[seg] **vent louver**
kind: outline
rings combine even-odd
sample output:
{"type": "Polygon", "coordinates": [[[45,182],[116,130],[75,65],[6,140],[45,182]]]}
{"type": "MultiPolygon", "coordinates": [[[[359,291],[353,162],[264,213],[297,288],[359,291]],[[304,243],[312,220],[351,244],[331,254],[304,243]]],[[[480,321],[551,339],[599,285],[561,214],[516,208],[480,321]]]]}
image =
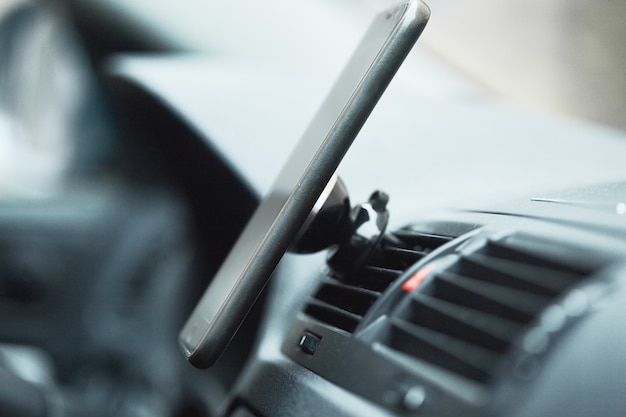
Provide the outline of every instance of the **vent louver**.
{"type": "Polygon", "coordinates": [[[496,375],[504,357],[544,309],[552,304],[572,286],[588,276],[600,266],[598,260],[593,261],[583,254],[556,244],[548,251],[543,250],[545,242],[525,235],[511,235],[498,241],[490,240],[476,251],[455,253],[456,260],[442,269],[431,273],[427,282],[413,292],[408,292],[387,318],[385,325],[380,327],[370,341],[380,343],[379,347],[393,356],[396,351],[413,358],[419,363],[427,363],[467,379],[486,384],[496,375]]]}
{"type": "Polygon", "coordinates": [[[402,229],[392,233],[391,239],[386,239],[373,254],[365,265],[357,271],[345,276],[340,276],[332,271],[322,279],[321,285],[304,308],[304,313],[310,317],[329,326],[349,332],[353,332],[369,309],[389,286],[394,281],[410,266],[421,259],[433,250],[453,239],[453,237],[420,232],[409,229],[402,229]]]}

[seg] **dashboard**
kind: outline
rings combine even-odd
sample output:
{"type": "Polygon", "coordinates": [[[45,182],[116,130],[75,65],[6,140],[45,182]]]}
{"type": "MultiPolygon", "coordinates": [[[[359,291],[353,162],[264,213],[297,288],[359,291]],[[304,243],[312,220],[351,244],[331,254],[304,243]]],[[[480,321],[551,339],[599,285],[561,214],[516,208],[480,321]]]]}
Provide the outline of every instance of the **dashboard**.
{"type": "MultiPolygon", "coordinates": [[[[308,265],[298,259],[291,259],[275,285],[276,297],[268,309],[267,326],[281,330],[267,333],[239,393],[263,415],[295,415],[284,411],[285,404],[296,402],[330,415],[548,415],[565,411],[569,415],[584,415],[592,411],[611,416],[624,406],[618,394],[622,370],[615,345],[622,341],[615,331],[623,302],[623,239],[615,226],[606,234],[589,224],[550,219],[541,207],[524,212],[454,212],[392,232],[400,240],[385,244],[364,268],[347,276],[320,267],[324,259],[308,265]],[[364,400],[356,412],[332,391],[338,387],[364,400]],[[276,378],[282,388],[274,403],[260,400],[275,395],[261,381],[276,378]],[[300,369],[292,375],[294,364],[285,365],[285,357],[313,373],[315,377],[300,369]],[[294,302],[285,302],[282,294],[297,294],[294,302]],[[602,385],[602,392],[590,397],[589,389],[602,385]],[[327,392],[314,390],[310,386],[326,387],[327,392]],[[616,361],[607,367],[605,361],[616,361]]],[[[588,213],[569,209],[578,221],[588,213]]]]}
{"type": "MultiPolygon", "coordinates": [[[[623,342],[618,321],[623,302],[625,184],[618,180],[571,187],[584,162],[603,165],[583,173],[601,178],[622,170],[621,164],[611,165],[611,155],[588,156],[593,147],[582,136],[602,141],[617,152],[624,145],[611,139],[616,132],[559,122],[505,108],[472,109],[471,127],[482,133],[482,117],[499,113],[513,144],[517,136],[526,143],[514,155],[494,152],[492,138],[473,133],[446,136],[444,142],[400,136],[397,145],[414,151],[397,152],[386,147],[393,160],[366,164],[352,158],[354,154],[371,159],[382,130],[392,132],[412,122],[408,115],[418,113],[418,106],[403,110],[404,99],[392,83],[388,102],[384,97],[377,112],[394,115],[395,125],[379,126],[375,112],[352,149],[338,172],[350,180],[347,189],[374,191],[373,184],[391,187],[391,227],[366,264],[355,270],[336,269],[327,252],[310,255],[287,254],[280,263],[265,292],[264,310],[253,352],[219,410],[222,415],[257,416],[334,415],[338,416],[453,415],[500,416],[616,414],[624,407],[621,392],[623,371],[617,347],[623,342]],[[447,152],[450,146],[472,153],[450,165],[421,155],[447,152]],[[488,182],[495,192],[460,198],[474,182],[488,182]],[[501,192],[519,177],[524,176],[518,191],[501,192]],[[532,119],[532,136],[516,131],[532,119]],[[562,147],[562,140],[574,140],[577,147],[562,147]],[[452,190],[459,190],[454,200],[447,200],[452,190]],[[407,178],[396,179],[399,170],[407,178]]],[[[149,97],[156,97],[201,132],[209,121],[194,118],[196,103],[177,96],[165,76],[192,67],[225,74],[233,62],[217,64],[194,58],[149,60],[127,56],[116,62],[114,76],[131,83],[149,97]]],[[[223,136],[212,134],[209,144],[235,167],[239,176],[261,194],[268,187],[271,167],[287,153],[269,154],[267,167],[245,162],[251,156],[234,148],[226,129],[223,136]]],[[[206,82],[200,94],[203,109],[220,105],[221,118],[212,125],[218,129],[228,115],[227,100],[206,99],[225,85],[222,77],[218,87],[206,82]]],[[[420,134],[441,127],[438,120],[419,120],[420,134]]],[[[244,91],[248,86],[239,72],[230,87],[244,91]]],[[[286,81],[274,73],[265,88],[270,89],[286,81]]],[[[246,104],[261,106],[266,96],[261,92],[246,104]]],[[[445,117],[456,117],[464,111],[455,103],[445,117]]],[[[271,129],[254,126],[259,137],[271,137],[271,129]]],[[[290,100],[287,92],[281,110],[290,115],[290,100]]],[[[273,136],[263,146],[271,146],[279,139],[273,136]]]]}
{"type": "MultiPolygon", "coordinates": [[[[272,278],[255,350],[220,412],[236,416],[365,415],[433,415],[584,415],[606,409],[606,416],[623,408],[620,391],[622,371],[617,363],[604,368],[595,358],[618,358],[618,350],[601,347],[621,344],[621,337],[607,329],[620,327],[613,319],[619,315],[624,242],[623,205],[624,185],[618,181],[568,188],[577,175],[594,176],[612,175],[611,157],[596,155],[574,155],[586,147],[587,126],[575,126],[488,104],[477,106],[436,103],[439,115],[431,118],[426,105],[407,106],[399,85],[391,85],[389,101],[383,100],[338,171],[359,194],[373,191],[373,185],[392,188],[390,206],[400,212],[400,219],[392,217],[395,229],[369,265],[347,275],[328,266],[325,255],[287,255],[272,278]],[[486,182],[494,191],[464,199],[462,194],[478,183],[483,190],[486,182]],[[402,287],[422,273],[423,283],[410,292],[402,287]],[[390,153],[390,159],[372,161],[373,150],[390,153]],[[502,140],[496,132],[504,134],[510,147],[496,147],[495,140],[502,140]],[[607,387],[592,395],[586,389],[606,383],[607,387]],[[578,169],[604,160],[602,168],[578,169]],[[394,136],[394,149],[380,137],[394,136]],[[399,134],[395,131],[416,129],[414,135],[399,134]],[[455,122],[443,127],[442,116],[455,122]],[[453,193],[457,201],[443,200],[453,193]],[[510,183],[521,188],[512,193],[510,183]],[[493,111],[502,117],[494,121],[493,111]]],[[[201,131],[209,122],[207,117],[195,118],[189,102],[172,93],[166,79],[155,76],[162,71],[183,71],[181,61],[165,59],[150,67],[145,60],[130,58],[118,61],[117,74],[136,81],[152,94],[157,94],[201,131]],[[159,80],[146,86],[147,73],[159,80]]],[[[203,109],[220,106],[220,120],[215,120],[211,142],[257,189],[266,190],[268,173],[287,152],[268,155],[267,165],[246,163],[249,153],[238,152],[225,128],[223,142],[215,132],[230,114],[225,100],[206,99],[225,85],[221,76],[219,88],[204,82],[203,109]]],[[[240,92],[259,78],[238,75],[228,87],[240,92]]],[[[267,139],[264,148],[279,140],[269,128],[256,125],[254,134],[267,139]]],[[[615,147],[623,146],[610,138],[614,133],[600,129],[589,136],[615,147]]],[[[190,59],[191,65],[225,73],[231,62],[213,66],[205,61],[190,59]]],[[[285,96],[283,104],[274,103],[282,114],[292,116],[294,96],[285,96]]],[[[268,91],[287,81],[274,73],[266,79],[268,91]]],[[[266,95],[259,91],[246,106],[261,106],[266,95]]]]}
{"type": "Polygon", "coordinates": [[[87,49],[80,73],[89,79],[90,114],[96,113],[98,124],[80,124],[75,136],[85,138],[90,126],[112,140],[94,139],[95,147],[79,142],[88,157],[99,161],[99,168],[71,174],[63,189],[52,197],[6,198],[0,206],[1,247],[0,312],[6,318],[0,326],[0,412],[17,416],[283,417],[294,416],[382,417],[403,416],[617,416],[626,409],[625,315],[626,303],[626,175],[623,162],[626,146],[623,132],[581,122],[545,116],[486,97],[417,46],[377,106],[337,171],[348,189],[353,215],[375,190],[389,194],[389,226],[374,239],[357,231],[350,238],[368,245],[367,257],[346,243],[312,254],[286,253],[227,351],[210,370],[198,371],[187,364],[176,343],[178,331],[271,184],[330,85],[333,70],[298,69],[230,56],[199,54],[146,46],[129,31],[114,39],[75,7],[76,30],[87,49]],[[96,158],[98,149],[106,149],[106,157],[96,158]],[[27,373],[38,369],[38,379],[27,373]]]}

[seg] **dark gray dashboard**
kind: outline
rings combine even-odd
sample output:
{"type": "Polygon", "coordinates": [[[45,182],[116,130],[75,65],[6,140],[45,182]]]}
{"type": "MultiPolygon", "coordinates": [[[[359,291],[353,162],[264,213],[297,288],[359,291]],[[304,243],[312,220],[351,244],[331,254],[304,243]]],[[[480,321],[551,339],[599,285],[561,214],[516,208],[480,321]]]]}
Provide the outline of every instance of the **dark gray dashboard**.
{"type": "MultiPolygon", "coordinates": [[[[413,415],[439,416],[460,415],[548,415],[564,407],[562,398],[572,397],[568,404],[584,402],[584,406],[568,406],[568,415],[586,415],[591,409],[604,416],[625,407],[622,396],[615,395],[624,372],[616,345],[621,344],[622,332],[607,330],[619,328],[619,311],[623,309],[625,244],[623,219],[616,214],[603,220],[613,219],[614,229],[608,233],[602,225],[592,226],[594,214],[578,210],[581,224],[555,222],[540,215],[540,210],[522,215],[454,211],[413,228],[430,234],[475,226],[475,231],[467,233],[435,250],[398,278],[370,308],[355,331],[338,328],[335,319],[309,313],[306,306],[318,302],[319,288],[333,275],[324,266],[323,256],[287,256],[275,276],[263,332],[255,356],[233,394],[236,399],[262,415],[301,415],[299,410],[316,410],[311,415],[413,415]],[[484,307],[489,301],[484,299],[474,306],[484,313],[494,309],[506,319],[504,329],[480,313],[480,333],[472,334],[470,327],[462,327],[473,320],[467,313],[457,315],[448,302],[426,303],[440,313],[429,322],[423,307],[413,323],[420,323],[417,335],[428,336],[421,346],[416,338],[409,346],[388,334],[384,323],[398,320],[395,316],[408,314],[398,293],[403,293],[399,286],[417,271],[436,265],[428,285],[437,286],[436,279],[449,280],[449,286],[460,273],[471,277],[466,265],[462,272],[449,264],[458,258],[466,262],[497,259],[513,246],[528,258],[510,263],[496,262],[498,273],[485,272],[466,281],[482,282],[527,274],[531,287],[529,294],[543,294],[536,313],[528,313],[521,300],[509,296],[528,297],[518,290],[504,289],[496,298],[502,305],[484,307]],[[443,338],[440,346],[433,340],[449,330],[471,344],[443,338]],[[485,258],[473,254],[484,252],[485,243],[505,252],[485,258]],[[479,353],[490,352],[483,364],[472,350],[475,343],[484,347],[479,353]],[[301,342],[311,334],[317,339],[313,348],[301,342]],[[598,349],[606,342],[606,355],[585,355],[598,349]],[[580,391],[586,386],[598,387],[600,391],[586,394],[580,391]],[[552,284],[564,280],[563,289],[555,290],[552,284]],[[354,404],[347,410],[343,406],[348,399],[354,404]],[[545,288],[532,287],[532,283],[547,284],[545,288]],[[606,366],[605,360],[614,361],[614,366],[606,366]],[[454,347],[465,349],[468,356],[454,347]],[[515,308],[507,310],[510,302],[515,308]]],[[[418,294],[416,299],[438,297],[426,288],[427,295],[418,294]]],[[[468,292],[458,303],[473,305],[468,292]]]]}
{"type": "MultiPolygon", "coordinates": [[[[440,102],[414,94],[402,87],[402,76],[383,99],[339,170],[356,201],[379,187],[390,193],[394,229],[410,224],[425,233],[447,235],[454,244],[468,231],[496,239],[517,233],[541,236],[559,247],[576,247],[575,254],[589,249],[603,260],[603,266],[590,268],[580,281],[610,283],[611,293],[598,302],[598,311],[575,320],[540,357],[541,372],[526,377],[496,370],[484,384],[437,370],[411,372],[388,361],[377,344],[366,343],[302,311],[328,272],[323,255],[286,255],[271,281],[263,321],[255,349],[221,411],[234,416],[379,415],[549,415],[563,398],[580,394],[578,385],[554,392],[557,378],[569,383],[583,371],[567,364],[581,359],[588,341],[590,351],[599,349],[598,340],[620,344],[620,336],[607,333],[620,309],[622,260],[625,253],[624,197],[621,133],[586,125],[565,123],[507,108],[481,99],[473,101],[451,100],[440,102]],[[319,351],[304,354],[299,343],[305,333],[318,337],[319,351]],[[347,373],[355,368],[355,378],[347,373]],[[330,353],[320,346],[331,346],[330,353]]],[[[306,103],[300,108],[292,103],[304,101],[302,86],[291,94],[288,86],[300,85],[297,79],[286,81],[274,72],[245,70],[237,63],[178,57],[153,59],[122,57],[111,66],[114,78],[133,85],[181,119],[258,194],[263,194],[273,179],[272,167],[279,166],[308,116],[306,103]],[[240,106],[224,83],[238,91],[254,86],[245,107],[263,106],[270,90],[282,99],[275,102],[278,123],[258,122],[240,126],[236,138],[228,128],[229,113],[240,106]],[[178,95],[175,75],[190,69],[204,80],[193,85],[202,86],[178,95]],[[235,143],[245,135],[251,147],[263,152],[263,165],[250,160],[251,153],[235,143]],[[229,68],[237,68],[237,74],[228,78],[229,68]],[[209,110],[218,108],[215,120],[209,110]]],[[[611,394],[623,374],[617,366],[600,368],[591,381],[613,380],[607,395],[595,395],[592,403],[608,410],[623,407],[620,397],[611,394]]],[[[455,251],[450,242],[424,258],[426,262],[439,251],[455,251]]],[[[568,415],[583,415],[586,408],[573,406],[568,415]]],[[[508,353],[501,366],[512,366],[514,354],[508,353]]],[[[314,91],[314,77],[305,84],[314,91]]],[[[565,264],[580,257],[567,255],[565,264]]]]}

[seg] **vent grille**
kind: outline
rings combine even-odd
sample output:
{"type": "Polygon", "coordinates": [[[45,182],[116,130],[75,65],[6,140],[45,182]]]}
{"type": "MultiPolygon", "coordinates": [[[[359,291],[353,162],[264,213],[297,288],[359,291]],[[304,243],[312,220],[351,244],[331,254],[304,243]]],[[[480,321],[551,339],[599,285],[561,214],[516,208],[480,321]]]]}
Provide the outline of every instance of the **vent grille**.
{"type": "Polygon", "coordinates": [[[323,279],[319,288],[304,308],[304,313],[310,317],[329,326],[352,333],[359,324],[369,309],[389,286],[393,282],[402,275],[405,270],[435,249],[453,239],[453,237],[420,232],[409,229],[401,229],[388,236],[371,256],[367,263],[357,271],[347,276],[340,276],[332,271],[323,279]]]}
{"type": "Polygon", "coordinates": [[[573,250],[565,254],[562,245],[555,245],[556,250],[541,252],[544,242],[526,236],[512,235],[500,241],[490,241],[474,252],[455,254],[456,261],[443,269],[432,273],[423,286],[405,296],[392,313],[385,326],[381,327],[374,338],[393,352],[399,352],[476,382],[487,383],[496,375],[504,357],[515,345],[528,326],[548,306],[571,287],[594,272],[599,266],[598,261],[586,262],[584,254],[573,250]]]}

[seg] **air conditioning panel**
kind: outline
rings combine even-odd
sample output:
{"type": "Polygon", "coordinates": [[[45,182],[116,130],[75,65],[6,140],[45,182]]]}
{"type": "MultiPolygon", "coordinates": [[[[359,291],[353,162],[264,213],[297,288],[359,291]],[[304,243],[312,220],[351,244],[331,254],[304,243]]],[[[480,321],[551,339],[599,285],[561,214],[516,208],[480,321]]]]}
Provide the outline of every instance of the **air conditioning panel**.
{"type": "Polygon", "coordinates": [[[330,269],[303,310],[305,314],[319,322],[335,328],[349,332],[353,332],[357,327],[370,308],[390,285],[399,278],[406,269],[442,245],[451,241],[454,237],[421,232],[405,228],[397,231],[388,236],[360,269],[347,275],[338,274],[330,269]]]}
{"type": "Polygon", "coordinates": [[[575,287],[598,271],[598,260],[586,263],[579,249],[526,234],[513,233],[496,239],[481,234],[452,246],[445,252],[446,262],[438,262],[437,258],[418,264],[419,268],[411,270],[401,278],[406,284],[420,274],[426,277],[417,287],[396,284],[381,300],[379,304],[392,303],[387,309],[379,308],[383,315],[370,319],[378,321],[376,334],[365,331],[367,343],[384,345],[391,351],[455,374],[459,377],[487,386],[498,376],[498,371],[512,352],[520,350],[521,340],[542,314],[575,287]],[[547,247],[557,247],[556,251],[543,253],[547,247]]]}

